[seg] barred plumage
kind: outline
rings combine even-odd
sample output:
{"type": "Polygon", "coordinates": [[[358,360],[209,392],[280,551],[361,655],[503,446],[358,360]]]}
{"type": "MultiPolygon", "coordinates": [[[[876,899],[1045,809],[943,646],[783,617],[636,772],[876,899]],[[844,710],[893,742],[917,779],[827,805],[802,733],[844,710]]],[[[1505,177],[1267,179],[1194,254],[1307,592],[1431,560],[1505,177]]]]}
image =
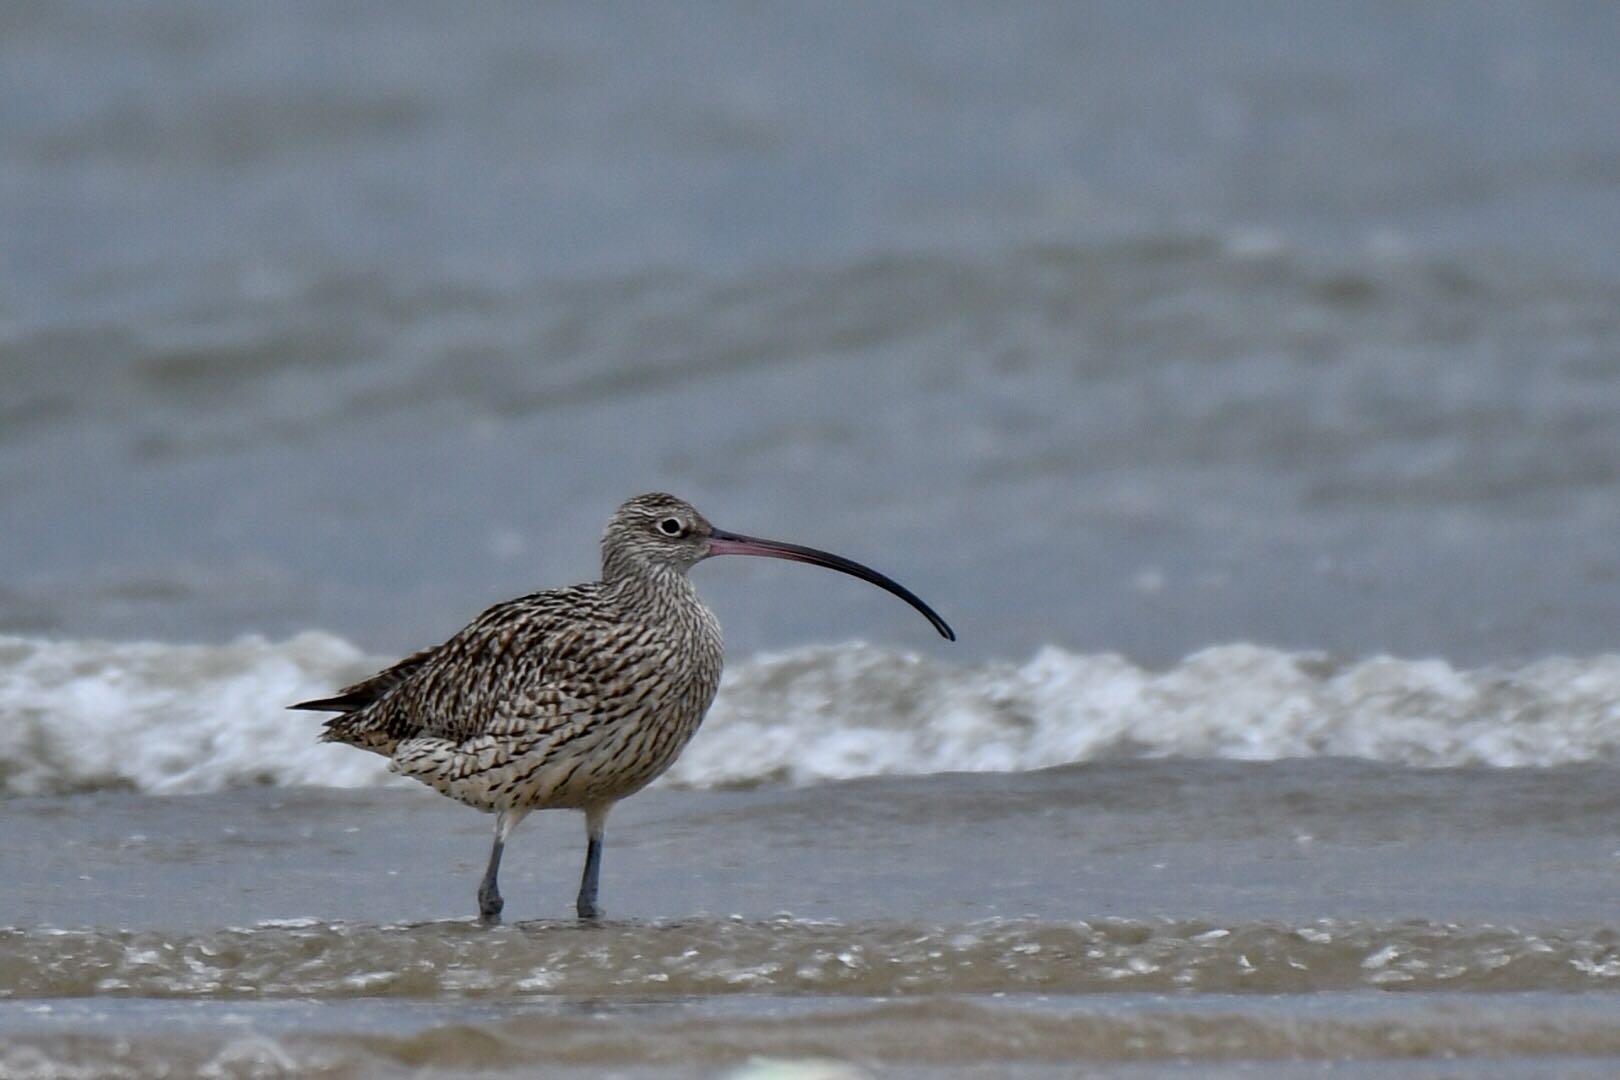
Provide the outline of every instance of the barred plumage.
{"type": "Polygon", "coordinates": [[[326,724],[322,740],[341,742],[388,756],[391,768],[475,808],[497,814],[496,838],[479,895],[481,920],[497,923],[502,907],[496,879],[506,836],[523,816],[535,809],[568,808],[585,811],[589,838],[586,867],[576,905],[580,917],[594,918],[603,826],[612,803],[643,788],[669,767],[696,731],[718,688],[723,660],[721,629],[686,575],[693,564],[715,554],[755,554],[812,562],[861,577],[900,596],[924,613],[946,638],[955,638],[947,625],[915,596],[875,571],[822,551],[721,532],[684,501],[660,492],[632,498],[615,513],[603,537],[603,580],[524,596],[492,607],[442,645],[423,650],[331,697],[300,703],[291,708],[342,712],[326,724]]]}

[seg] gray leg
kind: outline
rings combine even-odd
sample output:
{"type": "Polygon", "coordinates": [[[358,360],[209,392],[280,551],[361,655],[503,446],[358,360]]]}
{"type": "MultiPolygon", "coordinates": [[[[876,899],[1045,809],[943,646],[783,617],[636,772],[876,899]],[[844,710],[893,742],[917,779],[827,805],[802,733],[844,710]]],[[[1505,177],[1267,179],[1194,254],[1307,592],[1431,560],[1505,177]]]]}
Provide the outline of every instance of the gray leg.
{"type": "Polygon", "coordinates": [[[498,873],[506,838],[524,816],[527,811],[502,811],[497,814],[495,835],[487,868],[478,890],[480,923],[488,927],[500,924],[504,903],[498,888],[498,873]]]}
{"type": "Polygon", "coordinates": [[[497,878],[501,858],[504,848],[504,842],[498,834],[494,841],[486,871],[478,890],[478,897],[480,921],[483,925],[491,926],[500,924],[504,902],[499,893],[497,878]]]}
{"type": "Polygon", "coordinates": [[[589,920],[600,918],[602,912],[597,903],[601,857],[607,807],[587,809],[586,820],[588,840],[586,860],[576,904],[576,910],[579,918],[589,920]]]}

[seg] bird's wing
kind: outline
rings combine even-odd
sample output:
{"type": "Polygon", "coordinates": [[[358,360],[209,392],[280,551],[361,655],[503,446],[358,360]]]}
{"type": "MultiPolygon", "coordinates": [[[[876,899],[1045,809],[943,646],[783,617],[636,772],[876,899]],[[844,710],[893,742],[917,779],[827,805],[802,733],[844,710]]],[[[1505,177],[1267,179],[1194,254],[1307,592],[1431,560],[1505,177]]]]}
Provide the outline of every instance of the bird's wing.
{"type": "MultiPolygon", "coordinates": [[[[506,736],[521,730],[527,738],[543,737],[551,726],[567,725],[596,712],[619,678],[630,675],[644,662],[647,649],[635,629],[627,625],[596,583],[539,593],[497,605],[420,660],[416,663],[372,701],[328,722],[322,740],[343,742],[389,755],[401,740],[424,737],[460,742],[487,735],[506,736]]],[[[385,671],[367,682],[384,679],[385,671]]]]}
{"type": "Polygon", "coordinates": [[[417,652],[381,671],[342,689],[330,697],[310,700],[286,706],[290,709],[350,713],[375,703],[421,668],[443,645],[435,645],[417,652]]]}

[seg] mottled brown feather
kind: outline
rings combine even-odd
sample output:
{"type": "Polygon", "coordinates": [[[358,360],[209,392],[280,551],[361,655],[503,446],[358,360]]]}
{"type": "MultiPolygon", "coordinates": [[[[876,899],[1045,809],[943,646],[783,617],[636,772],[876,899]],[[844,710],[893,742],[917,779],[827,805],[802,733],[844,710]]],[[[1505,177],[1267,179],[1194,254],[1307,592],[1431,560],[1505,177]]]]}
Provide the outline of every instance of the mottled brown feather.
{"type": "MultiPolygon", "coordinates": [[[[394,769],[482,810],[604,805],[640,789],[667,768],[696,730],[718,687],[723,652],[718,623],[701,603],[682,566],[640,557],[620,543],[632,502],[620,511],[604,542],[605,580],[532,594],[493,606],[443,644],[414,655],[326,699],[304,703],[301,707],[343,709],[345,714],[326,722],[322,740],[344,743],[388,756],[394,769]],[[612,574],[616,556],[623,569],[612,574]]],[[[631,520],[671,511],[661,501],[631,520]]],[[[671,499],[703,529],[708,525],[690,508],[671,499]]]]}
{"type": "Polygon", "coordinates": [[[331,697],[300,702],[286,707],[296,710],[350,712],[372,704],[407,678],[442,647],[437,645],[420,650],[388,668],[356,683],[343,688],[331,697]]]}

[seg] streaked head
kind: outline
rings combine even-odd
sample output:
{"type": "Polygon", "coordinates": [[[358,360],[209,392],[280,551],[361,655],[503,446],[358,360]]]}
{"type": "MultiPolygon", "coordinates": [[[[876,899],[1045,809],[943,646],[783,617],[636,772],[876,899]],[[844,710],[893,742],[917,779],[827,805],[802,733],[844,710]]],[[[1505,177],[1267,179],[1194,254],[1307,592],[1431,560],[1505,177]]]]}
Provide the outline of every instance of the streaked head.
{"type": "Polygon", "coordinates": [[[726,554],[751,555],[806,562],[860,578],[899,597],[923,614],[943,637],[955,641],[954,631],[922,600],[890,578],[852,560],[817,549],[723,531],[712,526],[694,507],[682,500],[664,493],[650,493],[631,498],[611,518],[603,538],[603,573],[605,581],[663,568],[683,573],[707,557],[726,554]]]}
{"type": "Polygon", "coordinates": [[[709,555],[708,542],[713,533],[713,527],[695,508],[683,500],[661,492],[641,494],[625,502],[610,519],[602,540],[604,579],[611,579],[644,568],[669,568],[684,572],[709,555]]]}

